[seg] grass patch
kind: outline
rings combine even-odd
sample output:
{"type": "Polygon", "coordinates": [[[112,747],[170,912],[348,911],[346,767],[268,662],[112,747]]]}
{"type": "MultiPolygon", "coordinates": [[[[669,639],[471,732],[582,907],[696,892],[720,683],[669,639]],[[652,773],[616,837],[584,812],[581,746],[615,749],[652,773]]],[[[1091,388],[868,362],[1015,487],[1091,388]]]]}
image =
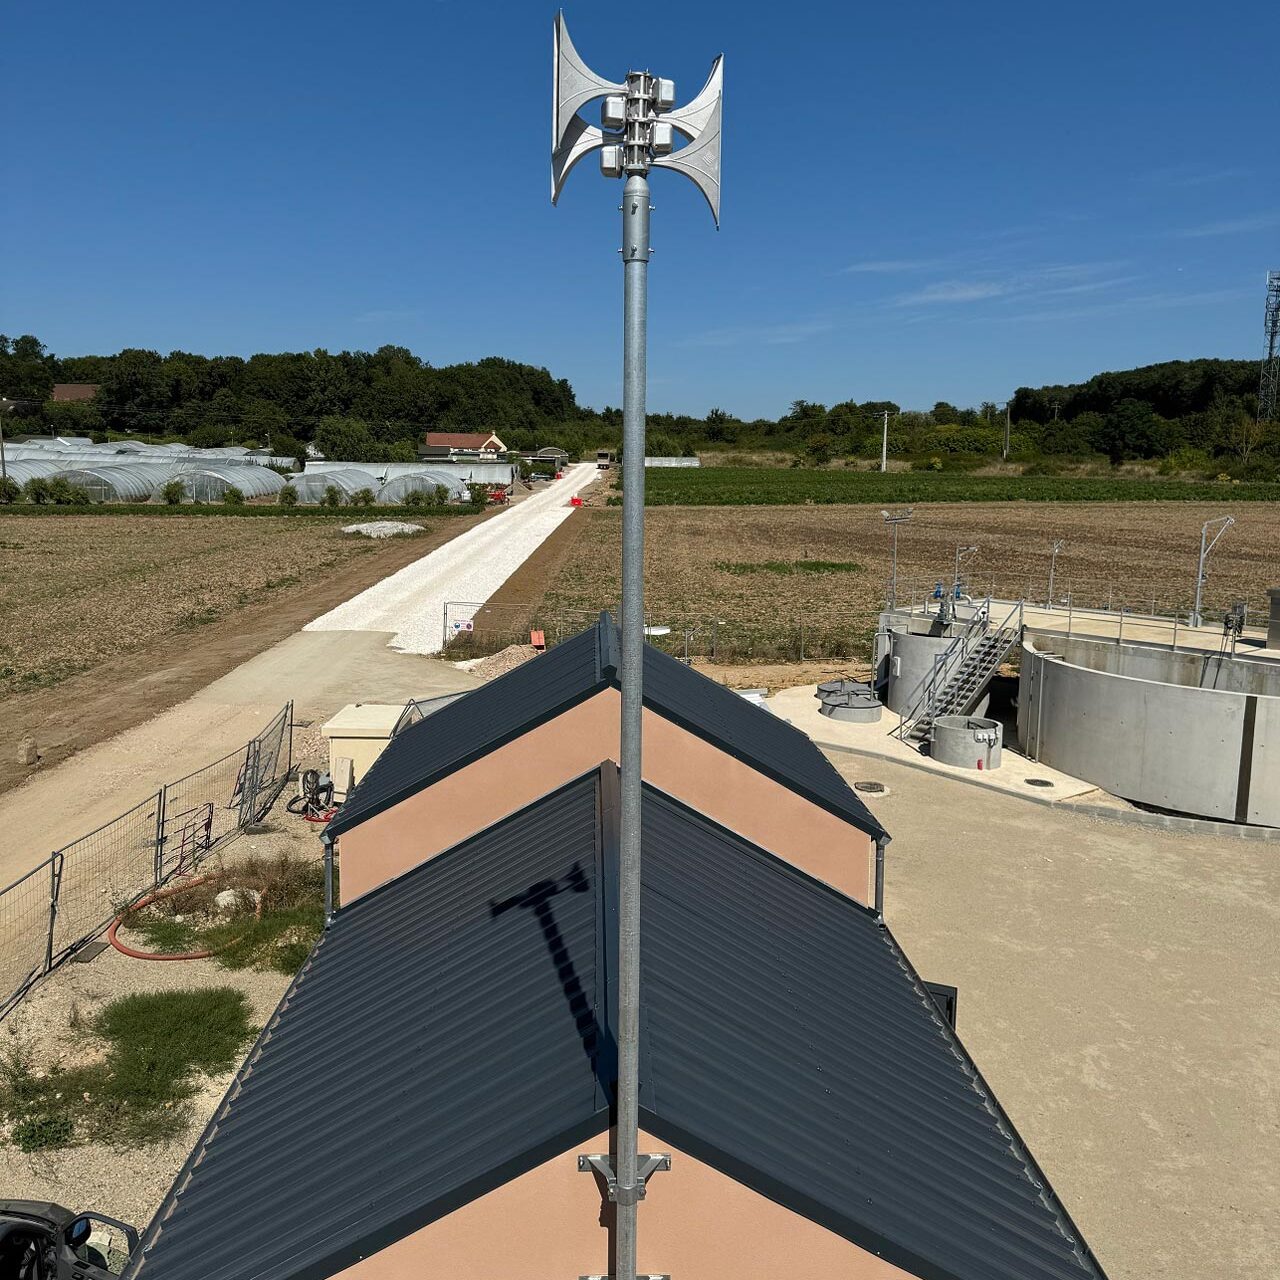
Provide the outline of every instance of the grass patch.
{"type": "Polygon", "coordinates": [[[205,883],[188,886],[126,918],[125,929],[142,936],[144,949],[167,954],[210,949],[219,963],[230,969],[267,969],[291,975],[301,966],[324,925],[324,875],[322,865],[284,856],[273,859],[249,858],[215,874],[205,883]],[[237,892],[237,901],[233,911],[219,911],[214,900],[227,889],[237,892]]]}
{"type": "Polygon", "coordinates": [[[790,576],[803,573],[816,574],[837,574],[861,572],[862,566],[854,562],[806,560],[748,562],[718,561],[713,564],[717,570],[735,575],[744,575],[758,573],[767,573],[780,576],[790,576]]]}
{"type": "Polygon", "coordinates": [[[181,1130],[189,1117],[184,1103],[195,1093],[194,1071],[217,1074],[232,1068],[253,1033],[248,1002],[241,991],[225,988],[130,995],[111,1002],[82,1033],[88,1048],[103,1048],[101,1059],[84,1065],[37,1071],[28,1052],[16,1047],[0,1064],[0,1116],[8,1123],[10,1143],[27,1152],[70,1146],[80,1141],[104,1141],[124,1147],[162,1140],[181,1130]]]}

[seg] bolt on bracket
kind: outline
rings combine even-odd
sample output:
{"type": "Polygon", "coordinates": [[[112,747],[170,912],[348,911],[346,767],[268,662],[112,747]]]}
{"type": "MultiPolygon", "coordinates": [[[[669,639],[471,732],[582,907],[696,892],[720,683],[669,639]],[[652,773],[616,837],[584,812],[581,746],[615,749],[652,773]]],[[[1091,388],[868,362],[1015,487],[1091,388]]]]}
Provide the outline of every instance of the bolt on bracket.
{"type": "Polygon", "coordinates": [[[599,1174],[604,1180],[609,1200],[620,1205],[632,1205],[645,1198],[647,1180],[654,1172],[669,1171],[671,1164],[671,1154],[637,1155],[636,1184],[630,1187],[619,1186],[609,1154],[584,1154],[578,1156],[578,1168],[580,1172],[599,1174]]]}

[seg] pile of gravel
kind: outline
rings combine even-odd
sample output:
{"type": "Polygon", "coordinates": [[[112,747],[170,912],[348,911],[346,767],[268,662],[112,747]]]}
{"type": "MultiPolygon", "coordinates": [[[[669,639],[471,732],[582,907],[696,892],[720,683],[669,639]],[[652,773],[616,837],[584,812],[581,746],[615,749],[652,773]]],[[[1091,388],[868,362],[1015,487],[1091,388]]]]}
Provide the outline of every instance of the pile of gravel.
{"type": "Polygon", "coordinates": [[[470,673],[483,680],[493,679],[514,669],[537,655],[538,651],[531,645],[513,644],[495,653],[467,665],[470,673]]]}
{"type": "Polygon", "coordinates": [[[376,539],[383,539],[396,536],[416,534],[423,531],[424,526],[408,522],[389,520],[381,520],[345,526],[342,531],[349,534],[357,534],[376,539]]]}

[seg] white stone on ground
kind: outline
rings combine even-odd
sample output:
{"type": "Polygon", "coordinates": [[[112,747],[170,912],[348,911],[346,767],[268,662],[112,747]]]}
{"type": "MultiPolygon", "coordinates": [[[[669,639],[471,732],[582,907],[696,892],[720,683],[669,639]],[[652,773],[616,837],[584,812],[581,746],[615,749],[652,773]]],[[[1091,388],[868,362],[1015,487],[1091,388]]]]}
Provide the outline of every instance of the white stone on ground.
{"type": "Polygon", "coordinates": [[[383,539],[401,535],[413,534],[423,531],[424,526],[408,522],[389,520],[382,520],[357,524],[343,527],[342,532],[349,534],[357,534],[376,539],[383,539]]]}

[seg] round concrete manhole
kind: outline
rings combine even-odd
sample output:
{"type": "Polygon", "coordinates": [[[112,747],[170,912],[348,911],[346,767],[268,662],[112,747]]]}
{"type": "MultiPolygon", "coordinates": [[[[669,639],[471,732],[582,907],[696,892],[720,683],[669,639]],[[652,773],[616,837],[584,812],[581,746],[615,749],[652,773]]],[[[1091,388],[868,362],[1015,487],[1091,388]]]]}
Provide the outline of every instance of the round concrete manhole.
{"type": "Polygon", "coordinates": [[[885,784],[877,781],[863,780],[865,781],[857,781],[853,784],[855,791],[871,794],[886,794],[888,789],[885,784]]]}
{"type": "Polygon", "coordinates": [[[1054,785],[1052,781],[1046,779],[1034,778],[1028,778],[1024,780],[1028,786],[1044,788],[1050,788],[1054,785]]]}

